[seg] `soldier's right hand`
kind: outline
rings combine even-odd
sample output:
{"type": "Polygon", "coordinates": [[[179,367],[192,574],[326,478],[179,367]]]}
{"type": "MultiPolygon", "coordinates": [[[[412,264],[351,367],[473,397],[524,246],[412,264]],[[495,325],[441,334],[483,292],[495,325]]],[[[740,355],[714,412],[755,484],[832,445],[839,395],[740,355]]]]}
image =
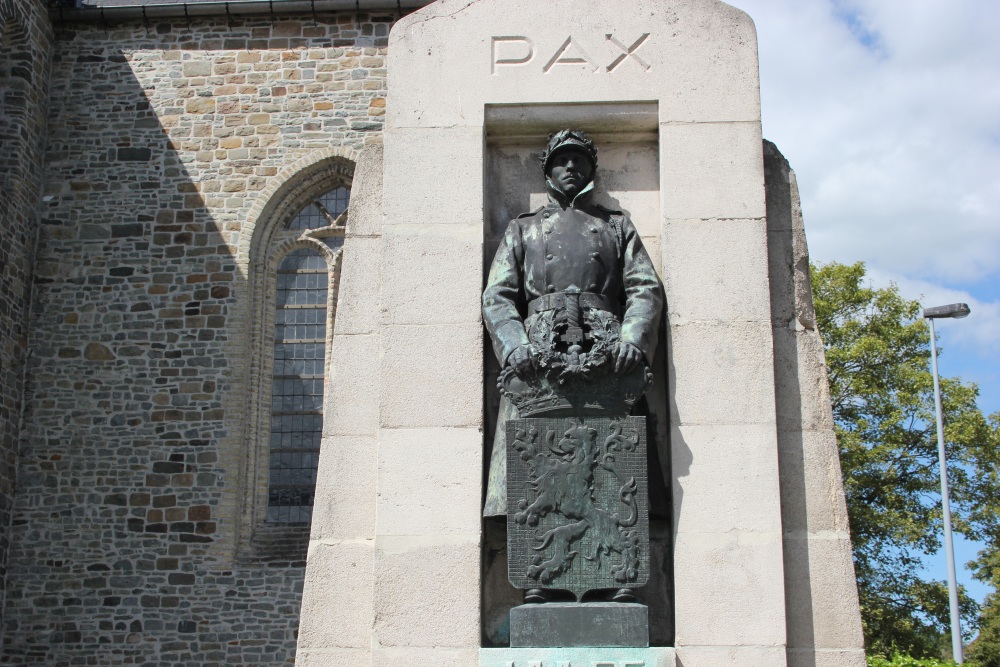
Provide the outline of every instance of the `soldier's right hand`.
{"type": "Polygon", "coordinates": [[[529,346],[523,345],[518,347],[512,352],[508,358],[508,364],[513,367],[518,376],[522,378],[534,371],[535,367],[535,353],[529,346]]]}

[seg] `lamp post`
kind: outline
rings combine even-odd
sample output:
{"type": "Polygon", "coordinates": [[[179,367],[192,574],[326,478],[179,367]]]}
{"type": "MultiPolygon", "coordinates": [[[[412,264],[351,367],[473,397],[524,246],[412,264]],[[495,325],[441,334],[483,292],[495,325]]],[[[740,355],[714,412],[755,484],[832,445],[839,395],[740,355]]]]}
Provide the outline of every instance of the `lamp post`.
{"type": "Polygon", "coordinates": [[[931,352],[933,382],[935,397],[938,447],[946,556],[947,561],[953,660],[960,665],[964,659],[960,628],[956,573],[953,547],[949,492],[946,469],[942,406],[940,392],[936,350],[935,319],[952,318],[964,318],[970,314],[970,307],[965,302],[923,309],[923,316],[930,322],[931,352]]]}

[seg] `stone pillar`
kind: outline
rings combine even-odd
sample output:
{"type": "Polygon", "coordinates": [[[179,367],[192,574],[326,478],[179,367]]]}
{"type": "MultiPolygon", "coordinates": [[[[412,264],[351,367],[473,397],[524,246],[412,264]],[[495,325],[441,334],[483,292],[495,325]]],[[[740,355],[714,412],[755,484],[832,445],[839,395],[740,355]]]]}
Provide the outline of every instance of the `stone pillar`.
{"type": "Polygon", "coordinates": [[[865,662],[862,631],[845,498],[831,408],[823,343],[816,328],[809,273],[808,252],[795,174],[773,144],[765,141],[764,151],[775,368],[786,596],[788,656],[789,667],[863,666],[865,662]]]}
{"type": "Polygon", "coordinates": [[[382,227],[382,146],[365,148],[358,161],[352,186],[352,198],[344,245],[337,313],[332,344],[329,388],[326,397],[323,438],[301,610],[296,665],[370,665],[374,604],[374,581],[379,424],[378,393],[380,385],[379,332],[382,227]]]}

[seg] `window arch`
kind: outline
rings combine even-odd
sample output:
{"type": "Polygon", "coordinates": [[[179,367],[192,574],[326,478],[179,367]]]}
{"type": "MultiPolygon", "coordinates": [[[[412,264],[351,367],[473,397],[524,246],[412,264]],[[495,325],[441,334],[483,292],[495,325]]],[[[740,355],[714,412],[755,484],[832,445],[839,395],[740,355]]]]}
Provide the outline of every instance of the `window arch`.
{"type": "Polygon", "coordinates": [[[263,217],[270,223],[255,240],[250,265],[254,327],[251,364],[251,399],[247,422],[247,458],[245,472],[244,519],[238,546],[242,559],[302,561],[307,549],[324,415],[325,383],[328,373],[333,325],[335,319],[341,255],[347,221],[353,165],[345,160],[336,160],[294,181],[269,204],[263,217]]]}

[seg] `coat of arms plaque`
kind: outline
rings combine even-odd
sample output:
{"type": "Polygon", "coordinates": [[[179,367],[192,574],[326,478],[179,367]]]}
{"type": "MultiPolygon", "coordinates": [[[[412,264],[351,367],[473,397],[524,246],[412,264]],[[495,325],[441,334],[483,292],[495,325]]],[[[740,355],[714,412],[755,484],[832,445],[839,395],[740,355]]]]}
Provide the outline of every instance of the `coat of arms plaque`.
{"type": "Polygon", "coordinates": [[[648,500],[646,470],[646,425],[643,417],[586,417],[582,418],[532,418],[511,420],[506,423],[508,448],[508,576],[515,588],[567,590],[579,599],[590,590],[642,587],[649,577],[648,500]]]}

